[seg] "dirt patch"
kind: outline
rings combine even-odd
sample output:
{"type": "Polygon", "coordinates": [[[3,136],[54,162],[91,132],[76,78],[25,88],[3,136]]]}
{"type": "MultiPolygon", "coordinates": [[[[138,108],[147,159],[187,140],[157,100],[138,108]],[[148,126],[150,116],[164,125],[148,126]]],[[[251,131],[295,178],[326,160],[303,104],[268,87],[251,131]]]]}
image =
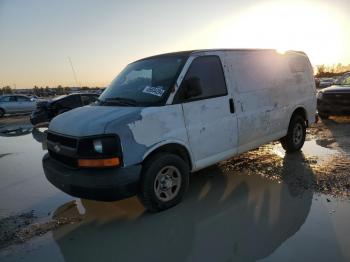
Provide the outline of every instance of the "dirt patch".
{"type": "Polygon", "coordinates": [[[83,219],[79,217],[67,217],[52,219],[46,222],[35,222],[39,219],[34,215],[34,210],[29,212],[0,219],[0,249],[7,247],[11,245],[16,244],[23,243],[28,240],[35,236],[39,236],[44,234],[57,228],[63,225],[75,223],[79,222],[83,219]]]}
{"type": "Polygon", "coordinates": [[[340,155],[329,158],[326,162],[321,165],[317,165],[315,164],[311,165],[316,177],[317,188],[316,189],[322,193],[331,194],[335,196],[339,196],[350,197],[350,161],[349,156],[340,155]]]}
{"type": "Polygon", "coordinates": [[[312,139],[324,139],[331,138],[332,136],[332,132],[321,122],[314,124],[309,128],[307,130],[307,139],[311,140],[312,139]]]}
{"type": "Polygon", "coordinates": [[[319,122],[308,129],[307,136],[308,141],[315,140],[316,144],[321,147],[335,150],[339,153],[327,157],[321,161],[316,152],[315,156],[311,155],[306,155],[302,152],[280,156],[274,150],[276,142],[265,145],[259,148],[240,155],[233,158],[220,164],[221,168],[226,172],[248,170],[248,174],[258,174],[266,178],[287,183],[295,193],[305,190],[313,190],[320,193],[330,194],[337,197],[350,197],[350,157],[347,151],[350,128],[350,118],[342,117],[340,118],[334,118],[331,123],[332,128],[329,127],[330,123],[325,123],[319,122]]]}
{"type": "Polygon", "coordinates": [[[0,119],[0,136],[18,136],[27,134],[31,132],[32,128],[29,117],[28,115],[17,115],[15,116],[9,116],[1,118],[0,119]]]}
{"type": "Polygon", "coordinates": [[[24,114],[20,115],[16,115],[6,116],[2,118],[0,118],[0,127],[17,124],[24,124],[22,125],[30,124],[29,114],[22,115],[24,114]]]}
{"type": "Polygon", "coordinates": [[[220,164],[220,167],[226,172],[233,172],[248,171],[248,174],[257,174],[272,180],[287,183],[295,194],[301,193],[305,190],[313,190],[320,193],[330,194],[334,196],[350,197],[350,161],[347,157],[341,156],[336,156],[320,164],[315,157],[306,157],[300,153],[291,154],[283,158],[276,155],[272,150],[272,146],[264,146],[256,150],[251,151],[231,159],[220,164]]]}

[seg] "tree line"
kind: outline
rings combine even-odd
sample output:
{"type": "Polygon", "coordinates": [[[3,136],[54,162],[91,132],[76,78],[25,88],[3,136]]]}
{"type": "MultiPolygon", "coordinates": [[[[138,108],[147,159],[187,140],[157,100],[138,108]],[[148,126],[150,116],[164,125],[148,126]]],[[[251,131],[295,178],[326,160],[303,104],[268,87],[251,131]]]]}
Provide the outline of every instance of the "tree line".
{"type": "MultiPolygon", "coordinates": [[[[338,76],[342,75],[347,72],[350,72],[350,65],[343,65],[340,63],[336,64],[330,65],[316,65],[315,70],[316,68],[316,73],[315,77],[329,77],[338,76]]],[[[71,87],[63,87],[59,84],[57,87],[51,88],[47,86],[43,87],[34,86],[28,93],[38,96],[62,95],[67,94],[71,91],[71,87]]],[[[14,93],[14,89],[9,86],[5,86],[0,89],[0,95],[6,94],[10,94],[14,93]]],[[[92,89],[98,89],[98,87],[90,87],[84,86],[78,89],[85,91],[92,89]]]]}
{"type": "Polygon", "coordinates": [[[315,77],[327,77],[340,76],[344,74],[345,73],[350,71],[350,64],[348,65],[343,65],[340,63],[336,64],[330,65],[324,65],[324,64],[316,66],[316,73],[315,77]]]}
{"type": "MultiPolygon", "coordinates": [[[[42,87],[34,86],[32,89],[28,89],[28,93],[33,95],[40,96],[60,95],[68,94],[68,93],[72,91],[72,87],[64,87],[60,85],[56,86],[58,87],[48,87],[50,86],[42,87]]],[[[0,88],[0,95],[16,93],[16,89],[14,89],[9,86],[3,86],[5,87],[0,88]]],[[[78,89],[82,91],[87,91],[91,89],[98,89],[98,87],[90,87],[84,86],[78,89]]]]}

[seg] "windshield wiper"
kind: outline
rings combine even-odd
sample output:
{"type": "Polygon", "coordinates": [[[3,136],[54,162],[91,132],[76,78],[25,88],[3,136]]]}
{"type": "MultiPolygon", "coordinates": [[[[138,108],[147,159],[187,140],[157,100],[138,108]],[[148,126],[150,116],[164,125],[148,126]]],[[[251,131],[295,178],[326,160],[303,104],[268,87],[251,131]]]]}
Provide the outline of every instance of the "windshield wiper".
{"type": "Polygon", "coordinates": [[[112,97],[114,98],[107,98],[104,100],[99,100],[103,103],[114,103],[122,105],[131,105],[133,106],[138,104],[136,100],[128,98],[116,97],[112,97]]]}

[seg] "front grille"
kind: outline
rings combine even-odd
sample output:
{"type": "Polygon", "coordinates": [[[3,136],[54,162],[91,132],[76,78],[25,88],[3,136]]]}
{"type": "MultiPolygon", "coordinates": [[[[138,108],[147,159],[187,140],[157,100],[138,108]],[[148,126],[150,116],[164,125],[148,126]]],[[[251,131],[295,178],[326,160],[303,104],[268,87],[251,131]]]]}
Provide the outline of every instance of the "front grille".
{"type": "Polygon", "coordinates": [[[336,104],[334,105],[339,105],[350,106],[350,93],[324,93],[323,96],[324,98],[322,99],[329,103],[336,104]]]}
{"type": "Polygon", "coordinates": [[[63,136],[54,134],[50,132],[48,132],[47,136],[47,140],[52,142],[61,144],[61,145],[73,148],[76,148],[77,146],[77,139],[63,136]]]}
{"type": "Polygon", "coordinates": [[[52,151],[53,150],[47,150],[49,151],[49,155],[54,159],[62,163],[67,166],[74,168],[78,168],[77,159],[63,155],[58,154],[52,151]]]}

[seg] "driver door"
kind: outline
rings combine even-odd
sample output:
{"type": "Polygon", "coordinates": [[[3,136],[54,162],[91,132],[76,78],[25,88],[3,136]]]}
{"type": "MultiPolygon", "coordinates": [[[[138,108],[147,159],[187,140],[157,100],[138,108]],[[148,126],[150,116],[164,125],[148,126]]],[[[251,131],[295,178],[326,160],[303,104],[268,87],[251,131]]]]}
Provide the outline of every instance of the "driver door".
{"type": "Polygon", "coordinates": [[[182,105],[184,115],[184,119],[190,146],[195,162],[195,168],[198,169],[213,164],[230,156],[237,152],[237,117],[232,106],[233,102],[232,97],[226,86],[225,78],[220,58],[218,56],[208,55],[198,57],[193,60],[179,89],[179,93],[177,98],[182,105]],[[184,92],[184,85],[188,79],[199,79],[201,88],[201,94],[191,97],[181,98],[181,93],[184,92]]]}

